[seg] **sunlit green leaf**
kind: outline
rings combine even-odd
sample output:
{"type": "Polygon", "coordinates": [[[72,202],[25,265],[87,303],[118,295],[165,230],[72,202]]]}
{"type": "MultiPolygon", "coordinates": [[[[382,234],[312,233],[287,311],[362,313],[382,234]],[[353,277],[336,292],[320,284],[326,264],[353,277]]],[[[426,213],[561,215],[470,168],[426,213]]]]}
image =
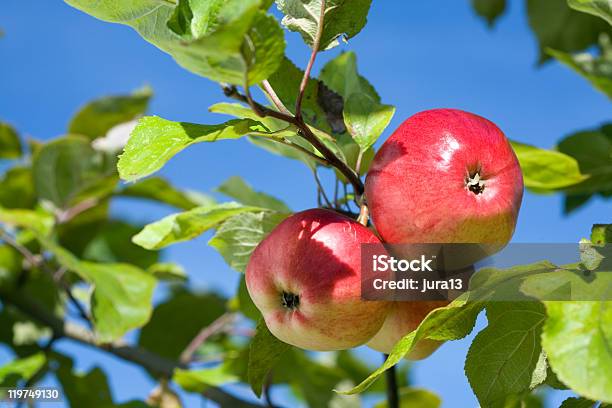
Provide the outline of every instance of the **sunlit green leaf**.
{"type": "Polygon", "coordinates": [[[525,186],[538,189],[559,189],[577,184],[585,180],[588,176],[581,174],[577,161],[572,157],[558,151],[541,149],[533,146],[516,142],[512,142],[512,146],[519,160],[524,180],[525,186]]]}
{"type": "Polygon", "coordinates": [[[232,372],[230,365],[226,364],[221,364],[213,368],[196,369],[190,370],[176,369],[172,378],[173,381],[187,391],[200,393],[212,386],[219,386],[228,384],[238,382],[239,378],[232,372]]]}
{"type": "Polygon", "coordinates": [[[51,229],[54,223],[54,219],[52,215],[42,210],[10,209],[5,209],[0,206],[0,223],[11,226],[34,230],[44,235],[46,235],[51,229]]]}
{"type": "MultiPolygon", "coordinates": [[[[439,408],[442,402],[440,398],[434,393],[428,390],[409,387],[399,389],[399,406],[403,408],[413,407],[426,408],[439,408]]],[[[375,405],[375,408],[388,408],[388,404],[387,401],[383,401],[375,405]]]]}
{"type": "Polygon", "coordinates": [[[483,304],[479,302],[467,302],[463,300],[456,300],[445,307],[436,309],[429,313],[427,317],[422,321],[417,329],[403,337],[394,347],[385,362],[369,376],[358,385],[349,391],[340,392],[344,394],[351,394],[360,393],[364,391],[388,369],[396,364],[408,354],[419,341],[426,338],[441,341],[459,339],[464,337],[472,331],[477,317],[482,309],[483,304]]]}
{"type": "Polygon", "coordinates": [[[107,0],[92,3],[86,0],[65,0],[68,4],[101,19],[131,26],[145,39],[172,56],[179,65],[192,72],[216,81],[243,85],[247,79],[250,84],[256,84],[265,79],[277,69],[284,53],[284,40],[282,30],[274,19],[261,10],[261,2],[257,0],[230,0],[222,2],[216,0],[186,1],[145,0],[125,1],[107,0]]]}
{"type": "Polygon", "coordinates": [[[121,156],[118,165],[119,173],[122,179],[129,181],[133,181],[151,174],[162,168],[165,163],[178,153],[192,144],[204,142],[211,142],[219,140],[240,138],[248,134],[263,134],[269,131],[260,123],[249,119],[241,120],[233,120],[217,125],[201,125],[189,123],[174,122],[153,116],[142,118],[133,132],[124,152],[121,156]]]}
{"type": "Polygon", "coordinates": [[[604,19],[610,24],[612,24],[612,1],[608,0],[568,0],[569,6],[577,10],[594,15],[600,17],[604,19]]]}
{"type": "Polygon", "coordinates": [[[488,326],[476,336],[470,347],[465,364],[465,371],[472,388],[482,406],[493,406],[504,402],[509,395],[523,393],[533,387],[532,380],[541,356],[540,336],[546,315],[542,304],[535,301],[523,301],[521,302],[490,302],[487,307],[488,326]]]}
{"type": "MultiPolygon", "coordinates": [[[[368,11],[372,0],[328,0],[325,4],[325,11],[324,24],[319,49],[324,50],[331,48],[339,44],[339,38],[349,39],[358,34],[366,24],[368,11]]],[[[289,30],[299,32],[304,40],[308,45],[313,46],[320,23],[322,0],[276,0],[278,8],[285,16],[282,22],[289,30]]]]}
{"type": "Polygon", "coordinates": [[[344,118],[347,129],[359,146],[365,151],[373,145],[389,124],[395,112],[394,106],[380,104],[366,94],[356,93],[350,96],[346,102],[344,108],[344,118]]]}
{"type": "Polygon", "coordinates": [[[50,240],[39,237],[39,240],[48,251],[52,252],[59,263],[69,270],[74,272],[94,287],[92,298],[92,314],[96,330],[100,341],[107,342],[121,337],[129,330],[143,326],[150,319],[152,308],[152,298],[156,280],[146,272],[132,265],[126,264],[96,263],[79,260],[70,253],[50,240]]]}
{"type": "Polygon", "coordinates": [[[217,250],[223,257],[230,267],[240,272],[244,272],[249,259],[252,252],[255,248],[275,226],[289,215],[285,213],[261,212],[245,212],[232,217],[223,223],[218,229],[213,237],[208,244],[217,250]]]}
{"type": "Polygon", "coordinates": [[[46,358],[44,353],[40,352],[25,358],[15,360],[0,367],[0,387],[15,387],[17,380],[29,380],[37,371],[43,367],[46,362],[46,358]]]}
{"type": "Polygon", "coordinates": [[[263,209],[255,207],[242,206],[236,203],[225,203],[221,204],[198,207],[182,213],[173,214],[153,223],[148,225],[139,233],[133,239],[134,243],[148,249],[159,249],[175,243],[192,239],[198,236],[209,229],[214,228],[224,221],[231,217],[244,212],[262,211],[263,209]]]}
{"type": "Polygon", "coordinates": [[[609,374],[612,370],[612,302],[606,301],[590,302],[546,302],[546,307],[548,318],[544,326],[542,338],[542,345],[547,355],[551,367],[559,379],[577,393],[588,398],[605,402],[612,403],[612,378],[609,374]]]}

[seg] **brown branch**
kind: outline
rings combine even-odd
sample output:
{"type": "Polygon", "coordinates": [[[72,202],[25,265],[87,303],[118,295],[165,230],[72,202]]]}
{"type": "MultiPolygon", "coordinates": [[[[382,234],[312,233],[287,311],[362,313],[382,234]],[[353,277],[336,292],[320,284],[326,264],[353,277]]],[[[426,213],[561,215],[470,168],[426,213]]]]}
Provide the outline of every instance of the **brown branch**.
{"type": "Polygon", "coordinates": [[[302,120],[302,110],[301,112],[302,102],[305,92],[316,57],[319,50],[321,38],[324,30],[324,23],[325,15],[326,1],[322,0],[321,3],[317,32],[314,40],[311,54],[301,82],[298,95],[296,101],[296,111],[295,115],[298,120],[302,120]]]}
{"type": "Polygon", "coordinates": [[[295,117],[269,108],[262,105],[247,96],[240,94],[235,86],[224,86],[223,91],[226,96],[240,101],[249,104],[256,114],[264,117],[267,116],[273,117],[294,125],[298,128],[298,134],[306,140],[317,149],[328,162],[332,166],[338,169],[347,179],[352,184],[357,196],[361,196],[365,190],[362,182],[356,172],[352,169],[325,145],[312,131],[302,118],[295,117]]]}
{"type": "MultiPolygon", "coordinates": [[[[394,365],[385,371],[386,379],[387,407],[392,408],[399,408],[399,394],[397,381],[396,370],[394,365]]],[[[390,356],[387,354],[383,354],[383,362],[390,356]]]]}
{"type": "MultiPolygon", "coordinates": [[[[97,343],[94,335],[88,330],[83,327],[64,321],[51,313],[39,304],[15,293],[0,292],[0,299],[3,303],[12,305],[35,320],[49,327],[56,338],[66,338],[95,349],[104,351],[125,360],[138,365],[160,378],[172,378],[175,368],[187,368],[179,362],[159,356],[144,349],[119,342],[108,344],[101,344],[97,343]]],[[[238,398],[217,387],[211,387],[202,395],[222,406],[228,406],[240,408],[261,408],[260,404],[253,404],[238,398]]]]}
{"type": "Polygon", "coordinates": [[[235,319],[236,315],[232,313],[225,313],[214,321],[209,325],[201,329],[201,330],[194,338],[185,349],[180,356],[179,361],[184,364],[187,364],[192,361],[194,355],[199,347],[210,337],[222,331],[235,319]]]}

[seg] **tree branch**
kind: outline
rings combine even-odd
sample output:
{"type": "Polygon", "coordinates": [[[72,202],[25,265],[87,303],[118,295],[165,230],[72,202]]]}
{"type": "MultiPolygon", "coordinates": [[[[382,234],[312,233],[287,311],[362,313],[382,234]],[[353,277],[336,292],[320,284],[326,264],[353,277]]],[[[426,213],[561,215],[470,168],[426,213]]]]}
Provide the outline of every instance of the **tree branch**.
{"type": "MultiPolygon", "coordinates": [[[[386,378],[387,406],[390,408],[399,408],[399,397],[395,366],[391,366],[388,370],[385,371],[386,378]]],[[[387,354],[383,354],[384,362],[390,356],[387,354]]]]}
{"type": "Polygon", "coordinates": [[[224,86],[223,91],[226,96],[240,101],[249,104],[255,113],[263,117],[268,116],[273,117],[294,125],[298,128],[298,134],[306,140],[321,153],[324,158],[328,161],[330,165],[338,169],[349,181],[353,186],[356,196],[361,196],[365,190],[363,184],[357,173],[352,169],[334,153],[314,134],[310,128],[301,117],[297,117],[273,110],[258,103],[251,98],[241,94],[235,86],[224,86]]]}
{"type": "MultiPolygon", "coordinates": [[[[81,326],[66,322],[51,313],[39,304],[15,293],[0,292],[0,299],[3,303],[12,305],[35,320],[49,327],[56,338],[66,338],[96,349],[105,351],[124,360],[134,363],[144,368],[158,377],[172,378],[175,368],[186,368],[179,362],[165,358],[141,348],[131,346],[121,342],[117,342],[110,344],[98,344],[90,331],[81,326]]],[[[253,408],[261,408],[261,405],[248,402],[238,398],[217,387],[211,387],[202,394],[222,407],[253,408]]]]}
{"type": "Polygon", "coordinates": [[[185,349],[180,356],[179,361],[184,364],[188,364],[192,360],[195,353],[200,346],[210,337],[220,332],[235,319],[236,315],[233,313],[225,313],[214,321],[209,325],[201,329],[201,330],[185,349]]]}

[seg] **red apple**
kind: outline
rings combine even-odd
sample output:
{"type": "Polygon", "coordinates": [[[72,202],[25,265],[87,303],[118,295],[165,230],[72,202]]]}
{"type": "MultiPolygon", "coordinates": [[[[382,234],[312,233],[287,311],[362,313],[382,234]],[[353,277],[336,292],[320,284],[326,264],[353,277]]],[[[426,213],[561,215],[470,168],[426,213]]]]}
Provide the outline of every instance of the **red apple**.
{"type": "Polygon", "coordinates": [[[484,118],[464,111],[452,109],[435,109],[419,113],[406,120],[383,145],[376,155],[366,180],[366,195],[373,223],[384,241],[390,243],[506,243],[510,240],[514,230],[523,192],[523,181],[518,161],[507,139],[496,125],[484,118]]]}
{"type": "MultiPolygon", "coordinates": [[[[381,329],[367,344],[371,348],[378,351],[389,354],[394,346],[402,337],[416,329],[429,312],[437,308],[445,306],[450,302],[447,301],[407,301],[403,302],[393,302],[386,319],[381,329]]],[[[443,343],[428,339],[423,339],[417,343],[416,347],[405,358],[412,360],[418,360],[426,358],[431,354],[443,343]]]]}
{"type": "Polygon", "coordinates": [[[379,330],[385,319],[389,302],[379,301],[366,301],[361,299],[361,254],[360,247],[362,243],[380,243],[379,239],[367,228],[347,217],[329,210],[311,209],[293,215],[282,222],[258,245],[251,256],[246,271],[247,289],[254,303],[261,312],[270,331],[282,341],[304,349],[324,351],[347,349],[364,344],[379,330]]]}

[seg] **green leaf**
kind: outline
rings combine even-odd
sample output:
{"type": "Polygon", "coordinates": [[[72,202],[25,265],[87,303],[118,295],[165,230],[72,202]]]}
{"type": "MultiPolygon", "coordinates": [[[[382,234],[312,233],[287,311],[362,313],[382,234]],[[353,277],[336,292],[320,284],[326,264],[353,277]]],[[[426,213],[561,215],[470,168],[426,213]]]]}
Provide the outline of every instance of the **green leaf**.
{"type": "Polygon", "coordinates": [[[604,194],[612,192],[612,125],[606,124],[600,128],[586,131],[578,132],[563,139],[558,146],[559,151],[571,156],[578,162],[581,172],[588,174],[589,178],[577,185],[569,187],[566,191],[571,194],[588,194],[599,193],[604,194]]]}
{"type": "Polygon", "coordinates": [[[609,36],[602,34],[599,39],[600,49],[600,55],[595,55],[588,52],[571,55],[572,54],[548,48],[547,53],[576,72],[590,82],[592,86],[612,99],[612,47],[609,36]]]}
{"type": "Polygon", "coordinates": [[[235,176],[230,178],[217,188],[217,191],[245,205],[255,206],[281,212],[292,212],[285,203],[274,197],[265,193],[254,191],[251,186],[238,176],[235,176]]]}
{"type": "MultiPolygon", "coordinates": [[[[525,301],[521,302],[490,302],[487,306],[488,326],[476,336],[470,347],[465,364],[466,374],[472,388],[482,406],[495,406],[504,402],[508,396],[525,392],[533,387],[532,380],[536,371],[541,354],[540,336],[546,315],[542,304],[534,301],[525,301]]],[[[541,382],[545,378],[538,378],[537,384],[541,382]]],[[[544,362],[544,375],[546,366],[544,362]]]]}
{"type": "Polygon", "coordinates": [[[548,59],[545,50],[551,48],[565,52],[581,51],[596,43],[600,33],[610,32],[610,28],[606,22],[598,18],[571,9],[568,5],[566,0],[527,0],[527,11],[529,23],[539,42],[540,54],[540,64],[548,59]]]}
{"type": "Polygon", "coordinates": [[[321,72],[320,76],[320,80],[324,82],[326,86],[344,98],[345,100],[354,93],[364,93],[369,96],[377,102],[380,102],[380,97],[377,93],[372,85],[363,77],[358,73],[357,68],[356,54],[353,52],[347,52],[339,55],[335,58],[326,63],[321,72]]]}
{"type": "Polygon", "coordinates": [[[126,186],[117,193],[118,196],[131,197],[146,199],[170,205],[183,210],[188,210],[198,206],[215,204],[213,198],[195,191],[185,190],[180,190],[171,185],[169,181],[159,177],[151,177],[126,186]]]}
{"type": "Polygon", "coordinates": [[[216,81],[243,85],[247,79],[252,85],[265,79],[277,69],[284,53],[284,40],[282,30],[275,20],[260,10],[261,2],[257,0],[230,0],[226,1],[208,0],[193,1],[181,0],[177,3],[163,0],[147,0],[125,1],[109,0],[92,3],[86,0],[65,0],[68,4],[101,19],[131,26],[145,39],[172,56],[179,65],[192,72],[216,81]]]}
{"type": "Polygon", "coordinates": [[[54,223],[54,219],[52,215],[42,210],[6,209],[0,207],[0,223],[10,226],[33,230],[41,234],[45,235],[49,233],[53,227],[54,223]]]}
{"type": "Polygon", "coordinates": [[[4,173],[0,180],[0,206],[7,208],[32,208],[36,202],[31,169],[29,168],[16,166],[11,168],[4,173]]]}
{"type": "Polygon", "coordinates": [[[591,235],[590,239],[593,244],[598,245],[608,244],[612,243],[612,224],[596,224],[592,226],[591,235]]]}
{"type": "Polygon", "coordinates": [[[583,398],[570,397],[570,398],[565,399],[562,403],[559,408],[592,408],[596,406],[596,402],[583,398]]]}
{"type": "Polygon", "coordinates": [[[247,318],[252,320],[256,322],[261,318],[261,314],[257,308],[254,304],[248,292],[244,275],[240,277],[240,281],[237,292],[233,299],[230,300],[229,306],[232,310],[237,311],[241,313],[247,318]]]}
{"type": "MultiPolygon", "coordinates": [[[[304,75],[304,71],[297,67],[292,61],[285,57],[282,62],[280,67],[268,80],[279,98],[290,112],[295,113],[295,109],[299,88],[304,75]]],[[[329,125],[326,120],[325,113],[320,103],[320,82],[314,78],[311,77],[307,83],[302,101],[302,114],[306,122],[325,131],[330,129],[329,125]]]]}
{"type": "Polygon", "coordinates": [[[442,341],[458,339],[465,337],[472,331],[477,317],[484,305],[480,302],[468,302],[458,299],[445,307],[436,309],[429,313],[426,318],[422,321],[416,330],[406,335],[395,345],[386,361],[376,370],[358,385],[349,391],[339,393],[344,394],[351,394],[360,393],[364,391],[388,369],[402,360],[405,355],[412,351],[413,347],[422,339],[429,339],[442,341]]]}
{"type": "Polygon", "coordinates": [[[182,290],[174,294],[168,299],[157,305],[149,322],[141,329],[138,340],[139,345],[152,352],[171,359],[178,359],[181,353],[199,332],[203,328],[208,326],[225,312],[225,300],[214,293],[192,293],[182,290]]]}
{"type": "Polygon", "coordinates": [[[12,126],[7,123],[0,122],[0,159],[16,159],[22,156],[22,148],[18,133],[12,126]]]}
{"type": "Polygon", "coordinates": [[[40,352],[25,358],[18,359],[8,363],[0,367],[0,387],[14,387],[17,383],[17,381],[23,380],[27,381],[37,373],[46,363],[46,358],[44,353],[40,352]]]}
{"type": "Polygon", "coordinates": [[[67,136],[43,145],[33,158],[33,174],[35,187],[39,199],[48,200],[59,208],[66,208],[80,201],[84,195],[92,196],[105,195],[108,189],[114,188],[116,181],[115,177],[114,162],[103,154],[94,150],[91,146],[89,140],[83,137],[67,136]]]}
{"type": "Polygon", "coordinates": [[[202,125],[170,121],[154,116],[142,118],[133,132],[118,163],[118,167],[121,178],[127,181],[134,181],[156,172],[175,155],[192,144],[204,142],[213,142],[219,140],[240,138],[248,134],[263,134],[269,131],[261,123],[249,119],[241,120],[231,120],[225,123],[217,125],[202,125]]]}
{"type": "Polygon", "coordinates": [[[235,270],[244,273],[247,264],[251,254],[255,248],[272,230],[277,225],[289,215],[285,213],[259,212],[245,212],[230,218],[221,225],[208,243],[208,244],[219,252],[230,267],[235,270]]]}
{"type": "Polygon", "coordinates": [[[271,369],[275,366],[284,352],[289,349],[289,345],[279,340],[270,333],[262,318],[258,323],[255,336],[251,342],[249,351],[248,374],[248,381],[254,393],[260,398],[263,386],[271,369]]]}
{"type": "Polygon", "coordinates": [[[150,319],[152,308],[152,297],[157,281],[149,274],[137,267],[127,264],[96,263],[79,260],[73,255],[50,240],[42,237],[37,237],[45,249],[53,253],[59,264],[78,275],[93,286],[92,305],[92,314],[99,341],[108,342],[118,339],[130,330],[143,326],[150,319]]]}
{"type": "MultiPolygon", "coordinates": [[[[399,406],[403,408],[415,407],[424,408],[439,408],[442,402],[439,396],[429,390],[407,387],[399,389],[399,406]]],[[[389,403],[385,400],[375,405],[375,408],[387,408],[389,403]]]]}
{"type": "Polygon", "coordinates": [[[574,185],[583,181],[588,177],[581,173],[577,161],[572,157],[557,151],[541,149],[533,146],[516,142],[512,142],[512,146],[519,160],[524,180],[525,186],[532,188],[549,190],[558,189],[574,185]]]}
{"type": "Polygon", "coordinates": [[[104,223],[98,231],[93,239],[87,243],[82,255],[83,259],[89,261],[107,263],[128,263],[143,269],[147,268],[158,261],[159,256],[158,252],[149,251],[132,243],[131,239],[133,235],[140,231],[141,227],[121,221],[113,220],[104,223]]]}
{"type": "Polygon", "coordinates": [[[0,247],[0,290],[12,290],[22,269],[22,262],[23,258],[16,250],[9,246],[2,244],[0,247]]]}
{"type": "MultiPolygon", "coordinates": [[[[339,45],[338,39],[341,37],[346,40],[351,38],[358,34],[366,24],[368,12],[371,4],[371,0],[328,0],[325,4],[325,12],[324,25],[319,46],[319,50],[326,50],[339,45]]],[[[285,15],[282,22],[290,31],[299,32],[305,43],[312,47],[315,40],[320,23],[321,7],[321,0],[276,0],[278,9],[285,15]]]]}
{"type": "Polygon", "coordinates": [[[594,15],[602,18],[612,25],[612,1],[608,0],[568,0],[568,5],[574,9],[580,11],[594,15]]]}
{"type": "Polygon", "coordinates": [[[374,144],[388,125],[392,118],[395,111],[393,106],[381,104],[379,96],[371,84],[357,72],[356,56],[352,51],[340,55],[326,64],[321,73],[321,80],[332,90],[344,98],[343,117],[347,129],[361,149],[365,151],[374,144]]]}
{"type": "Polygon", "coordinates": [[[181,265],[173,263],[156,263],[147,268],[148,273],[154,276],[159,280],[170,282],[184,282],[188,280],[187,273],[181,265]]]}
{"type": "Polygon", "coordinates": [[[548,318],[544,326],[542,337],[542,345],[547,355],[551,367],[559,379],[577,393],[588,398],[605,402],[612,403],[612,376],[609,375],[612,370],[612,302],[606,301],[598,302],[545,302],[548,318]]]}
{"type": "Polygon", "coordinates": [[[69,123],[68,130],[69,134],[76,134],[86,136],[91,140],[105,136],[108,131],[115,126],[132,120],[146,112],[149,101],[152,95],[152,91],[149,87],[145,87],[137,90],[130,95],[107,96],[90,102],[81,108],[75,115],[69,123]]]}
{"type": "Polygon", "coordinates": [[[101,408],[114,406],[110,389],[106,375],[99,367],[94,367],[90,371],[81,373],[75,371],[73,367],[72,361],[61,361],[59,368],[56,373],[64,394],[70,406],[79,407],[84,407],[101,408]]]}
{"type": "Polygon", "coordinates": [[[351,95],[346,102],[344,108],[344,118],[347,129],[361,149],[365,151],[372,146],[381,135],[390,122],[395,112],[395,107],[388,105],[380,104],[366,94],[357,93],[351,95]]]}
{"type": "Polygon", "coordinates": [[[493,27],[497,19],[505,12],[506,8],[506,0],[472,0],[472,6],[477,15],[478,15],[486,20],[489,27],[493,27]]]}
{"type": "Polygon", "coordinates": [[[209,229],[214,228],[224,221],[235,215],[245,212],[253,212],[262,211],[263,209],[255,207],[242,206],[236,203],[225,203],[220,204],[198,207],[185,212],[170,215],[158,221],[148,225],[139,233],[133,237],[133,242],[147,249],[159,249],[175,243],[193,239],[209,229]]]}
{"type": "Polygon", "coordinates": [[[201,393],[207,390],[209,387],[225,385],[229,383],[234,383],[239,381],[239,378],[231,371],[231,365],[225,363],[213,368],[198,369],[192,370],[175,369],[175,370],[172,380],[187,391],[201,393]]]}

